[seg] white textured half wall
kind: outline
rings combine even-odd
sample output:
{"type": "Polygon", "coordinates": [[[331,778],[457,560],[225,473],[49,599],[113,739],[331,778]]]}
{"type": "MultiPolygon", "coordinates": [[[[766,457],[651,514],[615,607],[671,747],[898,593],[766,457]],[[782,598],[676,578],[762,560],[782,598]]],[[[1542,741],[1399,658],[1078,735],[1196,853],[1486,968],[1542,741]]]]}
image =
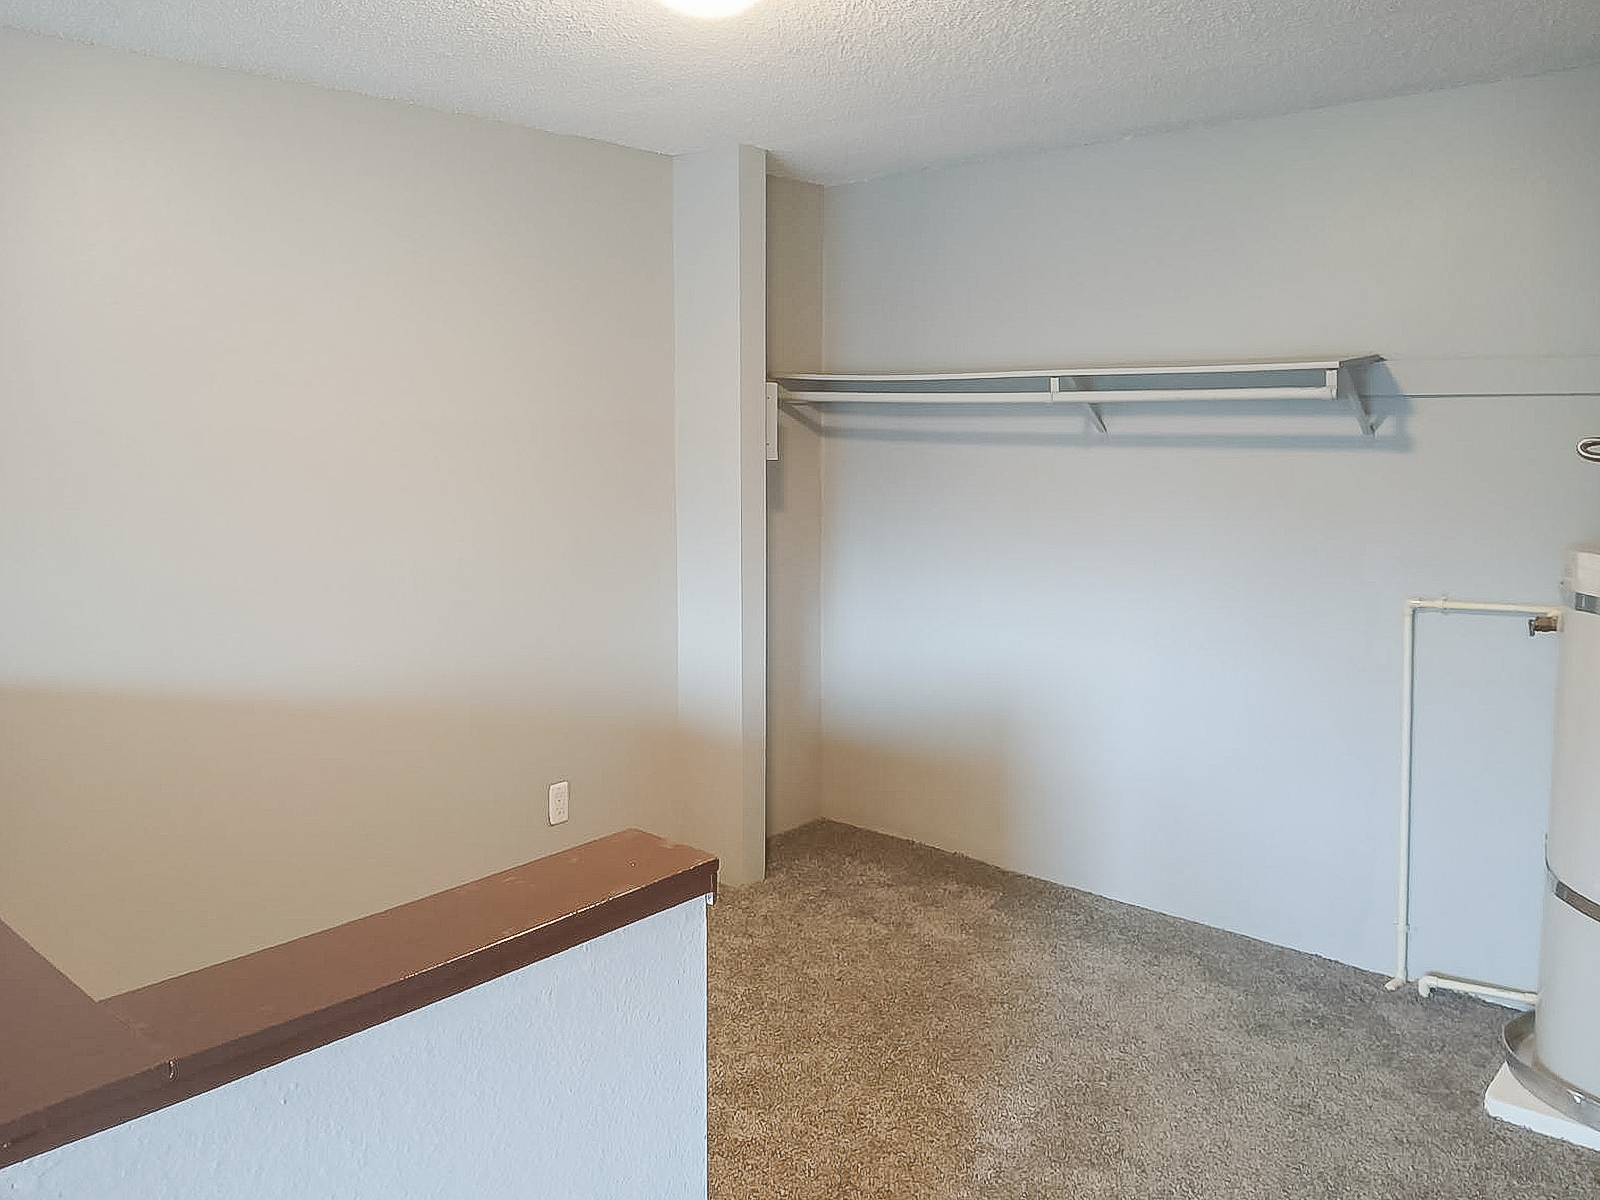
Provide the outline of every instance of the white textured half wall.
{"type": "MultiPolygon", "coordinates": [[[[1068,884],[1384,972],[1392,967],[1402,601],[1413,595],[1554,603],[1565,547],[1600,535],[1600,470],[1572,453],[1579,436],[1600,434],[1600,69],[1544,77],[830,188],[824,198],[827,369],[838,371],[932,371],[1383,354],[1379,435],[1366,443],[1350,416],[1118,413],[1104,441],[1081,420],[889,418],[824,441],[821,811],[1068,884]],[[1487,398],[1424,397],[1478,389],[1512,394],[1487,398]]],[[[1415,967],[1531,983],[1549,766],[1554,650],[1513,621],[1423,617],[1419,642],[1415,967]]]]}
{"type": "Polygon", "coordinates": [[[280,1200],[298,1195],[366,1200],[448,1197],[503,1200],[533,1196],[610,1200],[625,1197],[702,1200],[706,1194],[706,903],[699,897],[499,978],[180,1103],[0,1170],[0,1195],[48,1200],[280,1200]]]}

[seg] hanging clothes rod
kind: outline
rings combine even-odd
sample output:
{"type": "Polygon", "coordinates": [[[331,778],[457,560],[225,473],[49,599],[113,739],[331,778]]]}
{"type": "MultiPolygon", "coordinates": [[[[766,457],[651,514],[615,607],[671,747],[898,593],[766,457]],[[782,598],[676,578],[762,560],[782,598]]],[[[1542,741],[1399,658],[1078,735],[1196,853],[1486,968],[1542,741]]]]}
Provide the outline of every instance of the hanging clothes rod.
{"type": "Polygon", "coordinates": [[[1124,403],[1303,401],[1347,403],[1366,436],[1374,433],[1369,403],[1361,385],[1361,370],[1382,360],[1380,355],[1366,355],[1328,360],[1283,362],[1098,367],[970,373],[833,374],[798,374],[776,377],[781,400],[810,407],[839,404],[904,405],[1081,405],[1101,433],[1107,432],[1102,407],[1124,403]],[[1312,378],[1297,382],[1295,376],[1312,378]]]}
{"type": "Polygon", "coordinates": [[[1168,389],[1122,389],[1099,391],[1053,387],[1048,390],[984,391],[799,391],[784,385],[783,398],[795,403],[996,404],[1102,403],[1196,401],[1253,401],[1332,400],[1338,398],[1336,384],[1302,387],[1267,388],[1253,387],[1168,389]]]}

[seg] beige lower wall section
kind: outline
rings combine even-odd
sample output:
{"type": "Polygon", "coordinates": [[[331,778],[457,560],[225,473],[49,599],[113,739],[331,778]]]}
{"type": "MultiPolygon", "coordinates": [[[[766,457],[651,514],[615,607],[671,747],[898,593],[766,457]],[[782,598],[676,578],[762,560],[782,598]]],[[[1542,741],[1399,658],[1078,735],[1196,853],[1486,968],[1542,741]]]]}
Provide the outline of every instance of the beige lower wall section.
{"type": "Polygon", "coordinates": [[[0,840],[0,912],[53,962],[95,997],[106,996],[242,954],[448,888],[632,824],[680,837],[690,832],[675,805],[680,757],[670,721],[504,704],[394,704],[110,695],[6,689],[0,692],[0,796],[4,796],[6,837],[0,840]],[[573,780],[572,820],[552,829],[546,819],[547,785],[562,778],[573,780]]]}

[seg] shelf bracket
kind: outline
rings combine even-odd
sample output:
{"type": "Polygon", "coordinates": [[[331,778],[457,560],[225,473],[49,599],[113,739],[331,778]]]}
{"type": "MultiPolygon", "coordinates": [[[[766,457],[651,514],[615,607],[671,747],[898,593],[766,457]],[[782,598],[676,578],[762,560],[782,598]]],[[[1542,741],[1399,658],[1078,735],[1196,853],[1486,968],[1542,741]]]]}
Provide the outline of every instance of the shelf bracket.
{"type": "Polygon", "coordinates": [[[780,386],[775,382],[766,382],[764,393],[764,429],[765,457],[767,461],[775,461],[779,458],[778,439],[778,417],[780,398],[780,386]]]}
{"type": "Polygon", "coordinates": [[[1327,370],[1327,383],[1330,391],[1339,398],[1347,401],[1351,406],[1358,421],[1362,434],[1369,438],[1375,436],[1375,429],[1368,401],[1355,385],[1349,367],[1341,365],[1327,370]]]}
{"type": "MultiPolygon", "coordinates": [[[[1089,418],[1100,434],[1107,436],[1109,432],[1098,404],[1087,400],[1080,401],[1089,418]]],[[[1063,377],[1052,376],[1049,381],[1051,402],[1056,403],[1061,399],[1063,377]]],[[[1089,391],[1088,387],[1083,386],[1083,381],[1067,376],[1066,381],[1069,385],[1068,391],[1089,391]]]]}

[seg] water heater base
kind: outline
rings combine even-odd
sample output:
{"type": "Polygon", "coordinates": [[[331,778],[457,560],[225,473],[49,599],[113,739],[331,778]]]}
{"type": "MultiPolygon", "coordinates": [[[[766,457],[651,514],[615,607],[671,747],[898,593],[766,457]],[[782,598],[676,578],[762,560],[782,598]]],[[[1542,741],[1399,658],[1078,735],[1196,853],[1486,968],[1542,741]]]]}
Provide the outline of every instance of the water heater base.
{"type": "Polygon", "coordinates": [[[1570,1119],[1558,1112],[1527,1090],[1506,1065],[1502,1065],[1485,1094],[1484,1108],[1491,1116],[1541,1134],[1600,1152],[1600,1130],[1570,1119]]]}

